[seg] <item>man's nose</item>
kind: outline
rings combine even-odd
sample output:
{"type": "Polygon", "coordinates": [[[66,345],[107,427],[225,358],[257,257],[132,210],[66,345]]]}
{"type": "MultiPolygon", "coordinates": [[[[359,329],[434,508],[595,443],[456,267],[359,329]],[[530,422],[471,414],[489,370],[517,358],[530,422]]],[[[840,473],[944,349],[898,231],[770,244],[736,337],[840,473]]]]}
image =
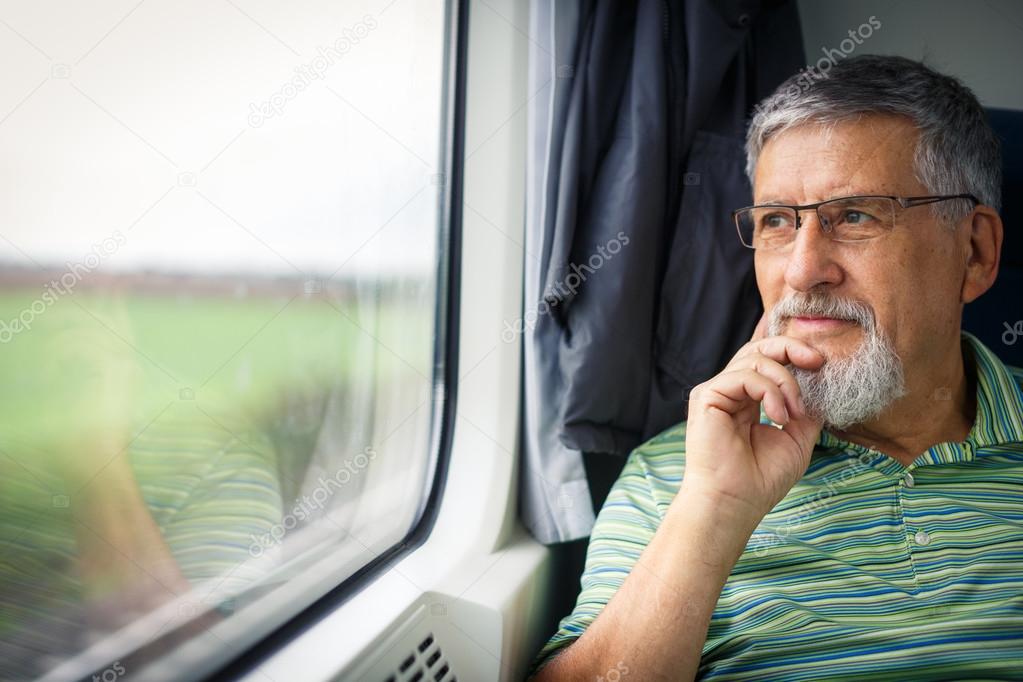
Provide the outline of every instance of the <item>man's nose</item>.
{"type": "Polygon", "coordinates": [[[823,232],[817,214],[813,211],[806,211],[801,214],[801,224],[794,237],[786,265],[785,280],[788,286],[797,291],[808,291],[820,285],[837,285],[842,280],[842,271],[834,257],[836,244],[829,236],[823,232]]]}

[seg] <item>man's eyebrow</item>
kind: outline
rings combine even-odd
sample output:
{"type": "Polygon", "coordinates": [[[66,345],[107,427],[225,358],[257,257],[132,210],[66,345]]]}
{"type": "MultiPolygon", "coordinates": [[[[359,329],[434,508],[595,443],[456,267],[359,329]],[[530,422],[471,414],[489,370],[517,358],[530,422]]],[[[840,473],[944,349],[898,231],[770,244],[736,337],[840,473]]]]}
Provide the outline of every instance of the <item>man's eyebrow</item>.
{"type": "MultiPolygon", "coordinates": [[[[818,200],[822,202],[842,198],[860,196],[886,196],[887,194],[881,191],[858,191],[847,188],[841,188],[818,200]]],[[[754,205],[803,205],[797,202],[787,199],[770,197],[756,202],[754,205]]],[[[819,203],[817,201],[808,203],[819,203]]]]}

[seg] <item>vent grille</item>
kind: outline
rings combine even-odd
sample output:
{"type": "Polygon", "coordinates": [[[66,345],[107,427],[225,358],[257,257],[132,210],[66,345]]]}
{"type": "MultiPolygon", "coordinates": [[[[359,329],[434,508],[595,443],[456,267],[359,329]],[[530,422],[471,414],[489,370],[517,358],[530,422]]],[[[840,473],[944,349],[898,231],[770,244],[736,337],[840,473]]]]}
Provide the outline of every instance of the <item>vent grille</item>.
{"type": "Polygon", "coordinates": [[[445,658],[442,651],[433,634],[429,632],[416,647],[398,662],[397,670],[387,677],[385,682],[458,682],[445,658]]]}

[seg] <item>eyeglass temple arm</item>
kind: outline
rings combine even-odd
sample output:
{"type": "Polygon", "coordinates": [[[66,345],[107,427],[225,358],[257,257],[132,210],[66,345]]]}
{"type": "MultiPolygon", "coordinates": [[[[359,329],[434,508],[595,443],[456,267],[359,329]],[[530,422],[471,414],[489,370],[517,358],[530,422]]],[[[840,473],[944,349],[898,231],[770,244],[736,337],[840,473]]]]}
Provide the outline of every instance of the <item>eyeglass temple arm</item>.
{"type": "Polygon", "coordinates": [[[905,208],[936,203],[949,200],[962,199],[969,199],[975,206],[981,203],[974,195],[967,193],[963,194],[940,196],[923,196],[899,198],[900,197],[890,197],[897,201],[905,208]]]}

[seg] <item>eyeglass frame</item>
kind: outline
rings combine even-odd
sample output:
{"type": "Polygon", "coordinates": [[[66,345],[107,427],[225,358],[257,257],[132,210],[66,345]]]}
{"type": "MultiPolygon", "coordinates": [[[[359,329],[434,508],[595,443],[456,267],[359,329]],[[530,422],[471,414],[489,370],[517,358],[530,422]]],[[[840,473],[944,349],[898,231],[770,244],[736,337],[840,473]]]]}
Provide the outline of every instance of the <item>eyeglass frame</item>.
{"type": "MultiPolygon", "coordinates": [[[[828,234],[832,228],[824,228],[825,223],[818,210],[821,205],[851,199],[874,199],[883,198],[896,201],[902,209],[931,204],[949,200],[962,199],[967,199],[973,202],[972,209],[982,203],[972,192],[952,195],[931,195],[907,197],[901,197],[889,195],[855,195],[843,197],[838,197],[819,202],[803,205],[769,204],[762,204],[749,206],[733,210],[731,214],[741,243],[748,249],[757,250],[754,246],[745,244],[738,219],[741,212],[759,208],[783,208],[792,209],[796,216],[796,224],[793,232],[799,231],[802,221],[801,212],[813,208],[823,233],[828,234]]],[[[845,243],[851,243],[870,240],[853,240],[845,243]]]]}

